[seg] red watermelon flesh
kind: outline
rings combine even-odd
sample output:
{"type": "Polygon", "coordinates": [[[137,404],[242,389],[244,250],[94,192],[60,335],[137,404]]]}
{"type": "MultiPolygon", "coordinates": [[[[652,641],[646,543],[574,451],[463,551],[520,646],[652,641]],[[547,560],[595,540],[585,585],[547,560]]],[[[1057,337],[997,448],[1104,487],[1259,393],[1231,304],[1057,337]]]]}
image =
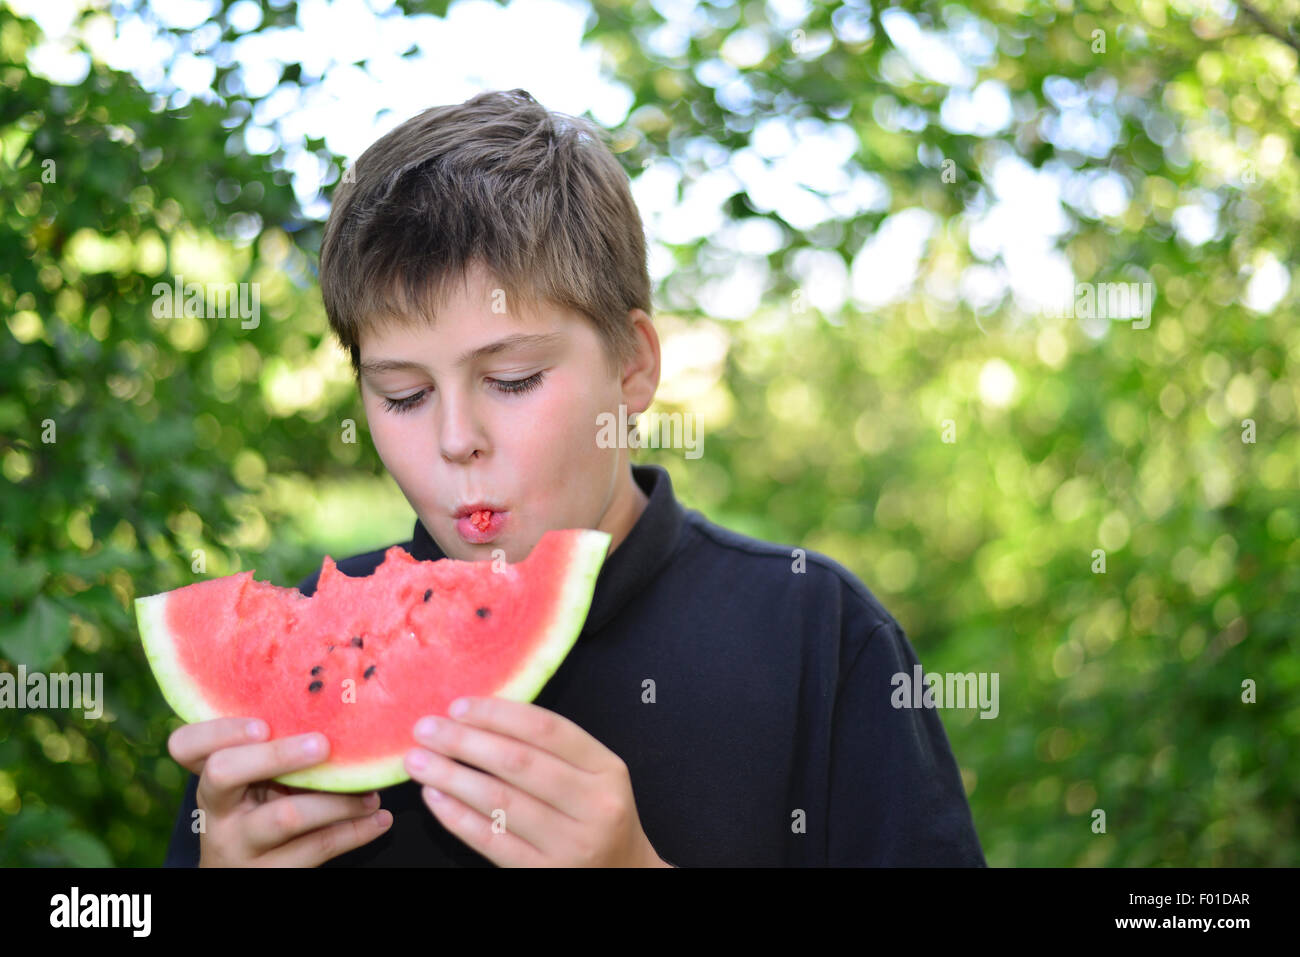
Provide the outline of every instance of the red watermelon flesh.
{"type": "Polygon", "coordinates": [[[225,716],[258,717],[267,722],[272,738],[320,731],[331,741],[327,762],[275,779],[287,785],[327,791],[363,791],[408,780],[402,761],[414,743],[412,725],[425,714],[445,715],[452,700],[464,694],[532,701],[568,653],[582,629],[611,536],[591,529],[548,530],[523,562],[417,561],[398,545],[388,549],[382,563],[366,578],[349,578],[326,556],[314,596],[254,580],[252,571],[240,572],[135,601],[144,648],[166,700],[187,723],[225,716]]]}

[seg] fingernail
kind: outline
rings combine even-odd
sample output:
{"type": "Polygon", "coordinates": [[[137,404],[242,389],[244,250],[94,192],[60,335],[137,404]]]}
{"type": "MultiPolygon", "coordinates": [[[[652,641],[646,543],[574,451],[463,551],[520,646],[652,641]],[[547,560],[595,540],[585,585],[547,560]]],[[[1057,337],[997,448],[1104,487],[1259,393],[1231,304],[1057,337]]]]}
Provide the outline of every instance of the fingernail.
{"type": "Polygon", "coordinates": [[[380,810],[374,816],[374,820],[380,829],[386,829],[392,824],[392,814],[385,810],[380,810]]]}
{"type": "Polygon", "coordinates": [[[247,735],[251,738],[260,739],[266,735],[267,731],[267,727],[265,723],[260,720],[250,720],[247,725],[247,735]]]}
{"type": "Polygon", "coordinates": [[[409,762],[412,767],[418,770],[424,769],[428,763],[426,755],[421,751],[416,750],[411,752],[408,757],[409,762]]]}
{"type": "Polygon", "coordinates": [[[363,805],[369,809],[373,809],[379,806],[380,800],[379,794],[373,792],[364,797],[363,805]]]}
{"type": "Polygon", "coordinates": [[[459,698],[449,706],[449,714],[453,717],[459,717],[465,714],[469,707],[469,701],[463,698],[459,698]]]}
{"type": "Polygon", "coordinates": [[[324,747],[323,743],[319,736],[314,735],[305,739],[302,744],[302,752],[306,755],[312,756],[323,753],[324,747]]]}
{"type": "Polygon", "coordinates": [[[443,794],[431,786],[427,786],[423,789],[433,801],[441,801],[443,798],[443,794]]]}
{"type": "Polygon", "coordinates": [[[422,737],[431,738],[437,733],[438,727],[438,721],[432,717],[425,717],[418,722],[415,728],[416,734],[422,737]]]}

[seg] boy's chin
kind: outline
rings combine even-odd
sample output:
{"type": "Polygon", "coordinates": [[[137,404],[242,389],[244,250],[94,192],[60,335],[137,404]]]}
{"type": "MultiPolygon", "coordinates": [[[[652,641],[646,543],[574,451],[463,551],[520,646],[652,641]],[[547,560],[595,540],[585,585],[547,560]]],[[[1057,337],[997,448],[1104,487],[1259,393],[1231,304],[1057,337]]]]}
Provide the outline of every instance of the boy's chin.
{"type": "Polygon", "coordinates": [[[453,531],[454,541],[450,543],[451,548],[443,547],[441,542],[437,543],[445,556],[455,559],[467,561],[490,561],[496,559],[504,553],[504,560],[512,564],[522,560],[527,555],[518,555],[513,540],[507,540],[507,536],[501,536],[488,543],[476,544],[465,541],[453,531]]]}

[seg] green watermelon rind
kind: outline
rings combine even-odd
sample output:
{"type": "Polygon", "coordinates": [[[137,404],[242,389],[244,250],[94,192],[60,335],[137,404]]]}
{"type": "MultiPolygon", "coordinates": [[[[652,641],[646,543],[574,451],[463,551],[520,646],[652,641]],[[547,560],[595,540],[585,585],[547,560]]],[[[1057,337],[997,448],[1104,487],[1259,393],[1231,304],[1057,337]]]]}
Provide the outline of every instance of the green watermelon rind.
{"type": "MultiPolygon", "coordinates": [[[[605,532],[587,529],[575,536],[569,568],[552,621],[535,651],[522,662],[520,669],[490,696],[525,702],[534,700],[569,653],[581,633],[594,596],[595,583],[607,554],[611,536],[605,532]]],[[[187,724],[221,717],[178,662],[165,620],[165,606],[168,592],[134,600],[144,650],[166,701],[187,724]]],[[[317,766],[279,776],[273,780],[290,787],[333,792],[361,792],[385,788],[409,780],[403,753],[343,767],[317,766]]]]}

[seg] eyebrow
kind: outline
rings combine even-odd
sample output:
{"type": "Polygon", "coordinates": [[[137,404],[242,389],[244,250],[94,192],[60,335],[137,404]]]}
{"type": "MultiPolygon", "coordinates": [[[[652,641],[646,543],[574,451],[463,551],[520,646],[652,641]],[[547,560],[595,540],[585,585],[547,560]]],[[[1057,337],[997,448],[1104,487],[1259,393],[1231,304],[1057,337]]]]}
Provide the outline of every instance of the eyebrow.
{"type": "MultiPolygon", "coordinates": [[[[462,367],[475,361],[510,350],[556,344],[562,338],[559,333],[529,334],[517,333],[465,352],[456,360],[455,367],[462,367]]],[[[413,360],[385,359],[375,359],[360,362],[360,372],[365,375],[370,375],[393,371],[424,371],[424,366],[413,360]]]]}

